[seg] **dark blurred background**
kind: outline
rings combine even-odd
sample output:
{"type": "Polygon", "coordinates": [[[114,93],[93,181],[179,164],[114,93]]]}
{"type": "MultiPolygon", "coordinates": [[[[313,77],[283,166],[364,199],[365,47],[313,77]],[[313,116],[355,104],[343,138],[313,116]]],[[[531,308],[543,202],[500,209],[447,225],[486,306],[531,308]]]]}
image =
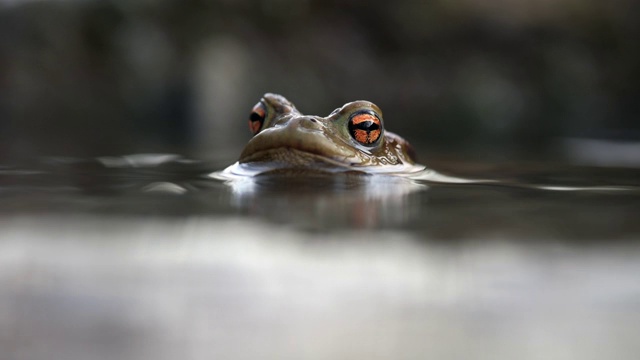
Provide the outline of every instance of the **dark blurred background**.
{"type": "Polygon", "coordinates": [[[432,156],[490,161],[549,160],[601,165],[640,166],[639,80],[640,76],[640,3],[632,0],[557,0],[337,1],[291,0],[245,1],[168,0],[58,1],[0,0],[0,162],[10,163],[42,156],[86,157],[138,153],[177,153],[201,159],[233,161],[250,136],[245,122],[251,108],[264,92],[278,92],[292,100],[303,113],[325,115],[350,100],[367,99],[383,108],[387,127],[413,142],[425,163],[432,156]]]}

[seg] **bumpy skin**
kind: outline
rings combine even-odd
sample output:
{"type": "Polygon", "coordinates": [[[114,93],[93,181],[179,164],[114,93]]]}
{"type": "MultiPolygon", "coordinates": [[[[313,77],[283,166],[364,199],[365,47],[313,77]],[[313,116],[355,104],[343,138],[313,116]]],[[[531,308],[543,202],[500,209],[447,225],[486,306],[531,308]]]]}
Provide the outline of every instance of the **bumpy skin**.
{"type": "Polygon", "coordinates": [[[265,114],[264,121],[259,131],[248,143],[239,158],[239,163],[274,164],[278,167],[311,167],[336,166],[354,169],[382,167],[392,167],[411,166],[415,164],[414,151],[406,141],[397,135],[385,130],[382,121],[382,111],[374,104],[367,101],[357,101],[346,104],[326,117],[302,115],[290,101],[279,95],[267,93],[261,100],[265,114]],[[362,111],[373,112],[380,119],[381,131],[380,138],[373,144],[366,146],[359,143],[351,136],[348,127],[350,116],[362,111]]]}

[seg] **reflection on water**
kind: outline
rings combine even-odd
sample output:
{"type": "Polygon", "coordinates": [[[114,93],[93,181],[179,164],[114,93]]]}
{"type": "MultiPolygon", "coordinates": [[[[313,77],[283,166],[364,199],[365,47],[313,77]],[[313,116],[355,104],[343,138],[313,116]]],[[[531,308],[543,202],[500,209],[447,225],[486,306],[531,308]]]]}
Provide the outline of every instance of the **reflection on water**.
{"type": "Polygon", "coordinates": [[[524,359],[627,358],[640,351],[635,336],[640,330],[640,223],[636,220],[640,209],[637,172],[605,173],[566,168],[532,172],[466,174],[458,179],[489,179],[496,182],[453,183],[434,171],[411,177],[280,173],[220,180],[209,175],[224,167],[171,156],[137,155],[93,160],[49,159],[28,168],[0,168],[0,350],[9,359],[173,359],[177,358],[264,359],[383,359],[448,358],[524,359]],[[575,191],[544,191],[542,184],[575,191]]]}
{"type": "Polygon", "coordinates": [[[178,358],[253,359],[303,358],[308,359],[407,359],[424,358],[538,359],[542,358],[567,359],[629,358],[639,350],[636,335],[640,329],[640,249],[637,244],[584,246],[553,244],[541,239],[525,243],[501,238],[469,238],[452,246],[433,242],[406,231],[305,233],[281,226],[253,220],[198,217],[164,219],[151,217],[41,216],[4,217],[0,222],[0,287],[0,346],[9,359],[174,359],[178,358]]]}
{"type": "Polygon", "coordinates": [[[225,182],[231,188],[234,206],[257,216],[283,223],[291,223],[304,227],[314,226],[321,229],[344,228],[377,228],[405,224],[419,216],[419,197],[413,193],[428,189],[426,184],[421,184],[406,177],[383,175],[372,175],[350,172],[344,173],[302,172],[294,170],[270,172],[257,175],[229,175],[223,172],[211,173],[211,177],[225,182]]]}

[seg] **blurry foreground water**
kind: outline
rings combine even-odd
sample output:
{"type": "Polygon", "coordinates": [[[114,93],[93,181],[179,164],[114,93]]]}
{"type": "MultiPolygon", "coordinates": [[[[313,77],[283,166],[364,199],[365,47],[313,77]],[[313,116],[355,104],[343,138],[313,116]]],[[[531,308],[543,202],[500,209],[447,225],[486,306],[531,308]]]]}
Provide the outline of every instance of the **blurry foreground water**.
{"type": "Polygon", "coordinates": [[[640,352],[637,336],[640,332],[640,189],[637,170],[561,168],[503,172],[504,181],[517,186],[440,184],[402,179],[366,177],[266,177],[224,184],[207,176],[223,164],[207,164],[167,155],[81,160],[49,159],[27,168],[0,168],[0,347],[3,359],[433,359],[627,359],[640,352]],[[564,191],[543,190],[528,185],[551,185],[564,191]],[[620,190],[605,190],[611,186],[621,186],[620,190]]]}

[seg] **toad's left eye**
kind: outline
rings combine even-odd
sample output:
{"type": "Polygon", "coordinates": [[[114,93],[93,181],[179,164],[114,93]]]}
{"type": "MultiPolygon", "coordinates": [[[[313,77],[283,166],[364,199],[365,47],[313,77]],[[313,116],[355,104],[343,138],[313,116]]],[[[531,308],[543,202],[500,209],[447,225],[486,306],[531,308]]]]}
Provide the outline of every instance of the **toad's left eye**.
{"type": "Polygon", "coordinates": [[[350,117],[348,127],[350,135],[359,143],[363,145],[370,146],[374,145],[381,136],[382,128],[380,119],[372,112],[367,111],[356,113],[350,117]]]}
{"type": "Polygon", "coordinates": [[[260,102],[254,106],[252,110],[251,114],[249,118],[249,128],[253,135],[257,134],[261,129],[265,120],[266,116],[266,106],[261,102],[260,102]]]}

